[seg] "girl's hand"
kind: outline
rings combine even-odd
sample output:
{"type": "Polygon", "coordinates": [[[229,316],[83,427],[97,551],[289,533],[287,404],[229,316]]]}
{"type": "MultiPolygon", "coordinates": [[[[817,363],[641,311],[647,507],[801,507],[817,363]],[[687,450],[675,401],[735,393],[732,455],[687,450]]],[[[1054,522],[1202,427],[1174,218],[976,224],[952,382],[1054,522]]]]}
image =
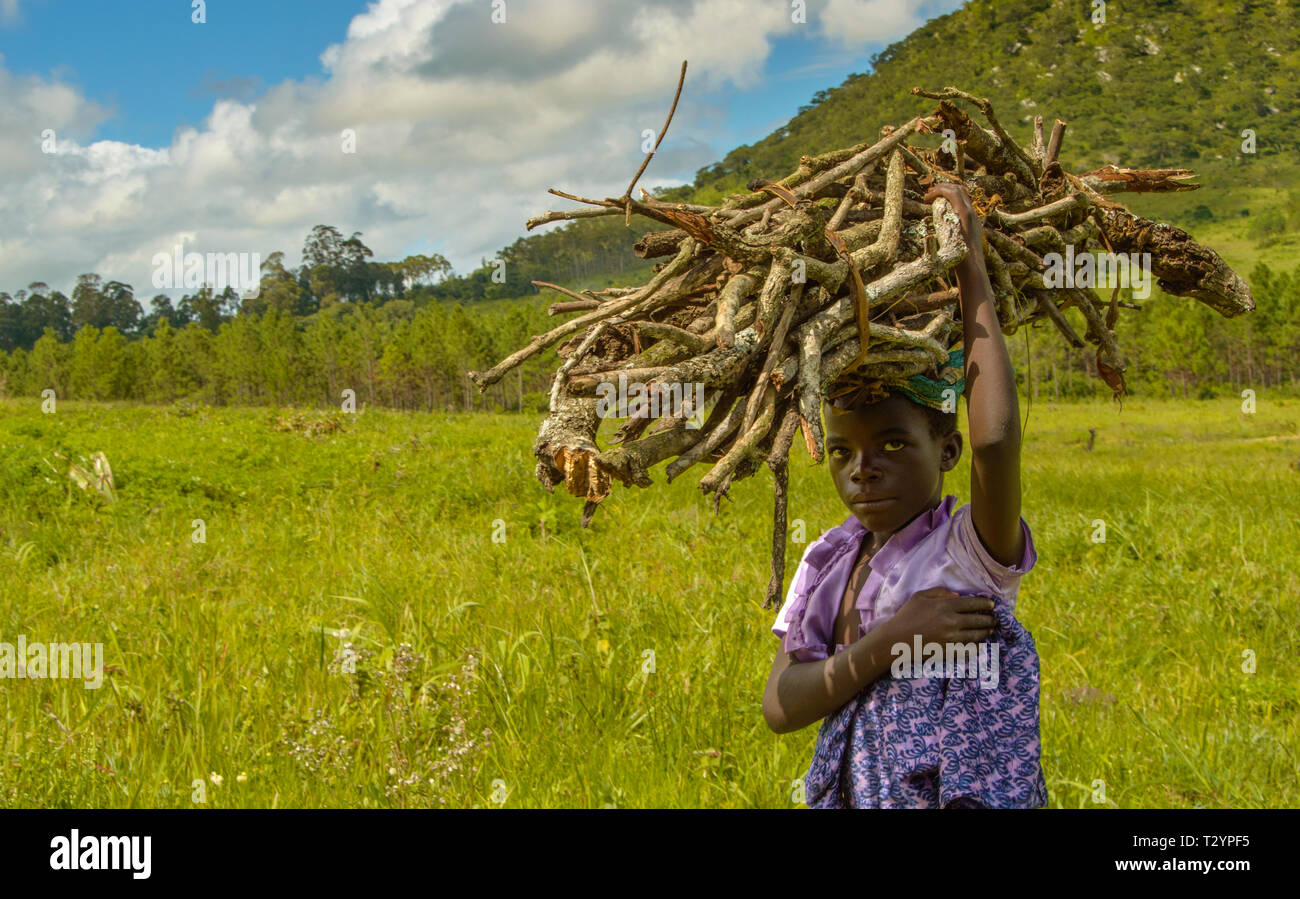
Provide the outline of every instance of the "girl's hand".
{"type": "Polygon", "coordinates": [[[969,245],[976,238],[982,236],[982,224],[972,205],[968,194],[963,185],[949,182],[936,182],[927,192],[924,197],[925,203],[932,203],[941,197],[949,202],[958,216],[963,236],[969,245]]]}
{"type": "Polygon", "coordinates": [[[964,643],[981,642],[993,634],[995,619],[991,613],[995,601],[985,596],[962,596],[945,588],[930,588],[914,593],[884,626],[890,628],[892,638],[899,642],[911,643],[915,635],[920,635],[922,643],[964,643]]]}
{"type": "Polygon", "coordinates": [[[925,203],[932,203],[941,197],[949,202],[952,206],[959,220],[962,235],[970,251],[965,260],[958,264],[958,268],[983,264],[983,243],[982,224],[971,203],[966,189],[960,184],[945,182],[937,182],[927,192],[924,197],[925,203]]]}

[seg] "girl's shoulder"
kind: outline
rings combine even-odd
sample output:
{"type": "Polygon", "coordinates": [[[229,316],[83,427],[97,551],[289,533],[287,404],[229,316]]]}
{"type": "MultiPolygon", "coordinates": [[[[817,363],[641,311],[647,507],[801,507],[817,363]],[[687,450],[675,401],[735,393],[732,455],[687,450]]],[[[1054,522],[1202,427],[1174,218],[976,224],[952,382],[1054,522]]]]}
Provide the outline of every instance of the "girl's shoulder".
{"type": "Polygon", "coordinates": [[[801,618],[810,597],[828,574],[834,561],[854,538],[851,522],[856,523],[851,515],[849,520],[822,533],[806,547],[787,591],[784,603],[778,613],[773,632],[780,636],[784,635],[792,618],[801,618]]]}
{"type": "MultiPolygon", "coordinates": [[[[851,514],[846,521],[824,531],[806,547],[800,561],[800,568],[806,567],[818,569],[827,562],[846,544],[856,537],[853,528],[856,520],[851,514]]],[[[857,530],[862,530],[859,524],[857,530]]]]}
{"type": "Polygon", "coordinates": [[[968,570],[973,572],[985,583],[987,588],[1003,594],[1013,593],[1022,577],[1034,568],[1038,558],[1031,529],[1022,514],[1020,522],[1024,548],[1021,557],[1015,564],[1007,565],[996,559],[985,545],[974,524],[971,503],[966,503],[953,511],[949,523],[949,531],[945,546],[947,554],[968,570]]]}

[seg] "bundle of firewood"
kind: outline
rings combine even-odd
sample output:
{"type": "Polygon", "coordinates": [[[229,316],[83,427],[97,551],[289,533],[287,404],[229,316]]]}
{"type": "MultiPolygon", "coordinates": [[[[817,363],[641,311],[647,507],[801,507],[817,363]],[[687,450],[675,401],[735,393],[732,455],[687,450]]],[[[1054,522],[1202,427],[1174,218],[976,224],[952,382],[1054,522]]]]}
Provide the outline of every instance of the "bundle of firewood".
{"type": "Polygon", "coordinates": [[[1042,117],[1036,118],[1031,146],[1020,148],[1000,125],[988,101],[950,88],[912,93],[940,101],[933,113],[883,131],[881,140],[801,159],[798,170],[778,182],[756,181],[718,206],[662,203],[644,191],[599,201],[551,191],[594,208],[547,213],[528,222],[529,229],[550,221],[616,214],[639,215],[671,227],[646,234],[634,250],[640,258],[671,257],[645,286],[578,292],[536,281],[573,299],[552,305],[551,314],[580,313],[487,371],[469,373],[482,391],[526,358],[553,344],[564,361],[553,379],[549,411],[535,444],[538,477],[549,491],[562,480],[570,493],[585,497],[584,527],[616,477],[625,485],[650,486],[649,470],[664,459],[669,481],[698,462],[712,463],[699,486],[718,503],[730,484],[755,473],[766,460],[777,484],[769,604],[781,596],[785,555],[787,455],[798,428],[814,461],[823,459],[820,401],[871,381],[899,382],[947,360],[949,347],[962,337],[958,292],[950,270],[968,254],[956,214],[946,201],[923,202],[928,186],[941,181],[963,183],[984,226],[983,252],[1004,334],[1044,317],[1072,347],[1097,346],[1097,372],[1120,396],[1126,365],[1113,333],[1119,309],[1140,307],[1120,300],[1117,286],[1107,304],[1085,286],[1060,286],[1044,256],[1150,253],[1150,270],[1166,293],[1197,298],[1228,317],[1253,310],[1248,287],[1214,252],[1195,243],[1184,230],[1140,218],[1109,198],[1122,191],[1192,191],[1188,170],[1133,170],[1110,166],[1074,176],[1057,162],[1066,123],[1058,120],[1045,141],[1042,117]],[[613,389],[637,384],[641,403],[602,450],[595,439],[613,389]],[[1077,307],[1088,327],[1081,339],[1062,312],[1077,307]],[[953,101],[970,103],[988,125],[977,122],[953,101]],[[926,133],[937,148],[908,143],[926,133]],[[703,394],[707,413],[690,400],[703,394]]]}

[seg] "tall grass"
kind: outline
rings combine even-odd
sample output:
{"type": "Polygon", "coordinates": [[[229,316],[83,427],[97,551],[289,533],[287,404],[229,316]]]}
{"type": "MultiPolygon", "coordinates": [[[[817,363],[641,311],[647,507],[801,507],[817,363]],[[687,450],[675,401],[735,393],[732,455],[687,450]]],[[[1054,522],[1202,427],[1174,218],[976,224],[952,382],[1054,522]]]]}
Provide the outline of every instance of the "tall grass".
{"type": "MultiPolygon", "coordinates": [[[[536,416],[407,414],[376,410],[331,417],[281,410],[60,403],[55,414],[41,414],[37,401],[0,401],[0,640],[103,642],[108,673],[97,691],[70,680],[0,680],[0,806],[113,807],[486,806],[787,807],[810,758],[817,728],[778,737],[761,720],[760,698],[776,644],[761,599],[768,576],[771,473],[735,485],[719,516],[695,486],[703,469],[645,491],[617,486],[586,530],[579,527],[580,499],[545,492],[533,477],[536,416]],[[42,459],[103,451],[114,466],[118,500],[111,504],[55,475],[42,459]]],[[[1296,661],[1300,542],[1300,401],[1262,397],[1257,414],[1243,415],[1236,400],[1033,406],[1023,449],[1023,507],[1040,559],[1021,585],[1018,615],[1035,636],[1042,659],[1043,762],[1054,807],[1300,806],[1296,661]],[[1097,518],[1106,522],[1107,542],[1091,543],[1097,518]]],[[[790,517],[806,523],[808,540],[847,517],[824,471],[796,444],[791,464],[790,517]]],[[[944,489],[969,501],[969,461],[965,458],[944,489]]],[[[790,545],[786,571],[792,573],[803,547],[790,545]]]]}

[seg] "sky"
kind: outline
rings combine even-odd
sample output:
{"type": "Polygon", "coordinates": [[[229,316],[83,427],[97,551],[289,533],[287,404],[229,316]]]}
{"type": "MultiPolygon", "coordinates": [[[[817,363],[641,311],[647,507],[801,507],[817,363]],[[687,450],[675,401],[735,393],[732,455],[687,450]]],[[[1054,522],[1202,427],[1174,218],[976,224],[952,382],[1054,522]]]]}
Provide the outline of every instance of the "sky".
{"type": "Polygon", "coordinates": [[[934,17],[954,11],[964,0],[375,0],[119,0],[0,0],[0,289],[12,294],[39,280],[70,295],[78,274],[90,272],[132,285],[143,306],[153,294],[186,292],[154,287],[155,256],[183,245],[185,253],[284,253],[287,267],[299,265],[304,237],[317,223],[359,233],[378,261],[439,252],[463,275],[524,234],[529,216],[577,205],[546,193],[549,187],[595,198],[620,195],[641,162],[643,131],[662,127],[684,58],[689,61],[685,89],[668,133],[638,186],[648,189],[685,183],[738,145],[755,142],[781,126],[819,90],[839,86],[850,73],[870,71],[870,57],[934,17]]]}

